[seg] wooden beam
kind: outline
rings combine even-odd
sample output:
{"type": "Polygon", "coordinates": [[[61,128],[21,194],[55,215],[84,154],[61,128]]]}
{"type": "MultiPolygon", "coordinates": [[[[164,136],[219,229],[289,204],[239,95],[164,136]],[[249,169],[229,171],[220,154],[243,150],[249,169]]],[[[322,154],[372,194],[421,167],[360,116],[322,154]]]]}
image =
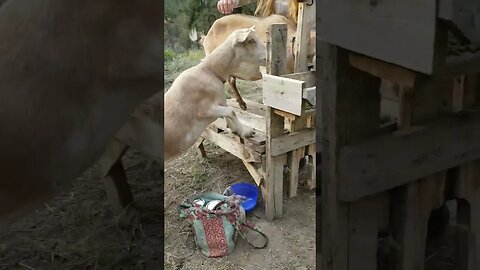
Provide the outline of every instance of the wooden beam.
{"type": "Polygon", "coordinates": [[[238,142],[234,139],[229,138],[221,134],[217,133],[212,130],[207,128],[203,133],[202,136],[211,141],[223,149],[236,156],[242,160],[246,162],[261,162],[261,155],[257,152],[249,147],[243,144],[238,142]]]}
{"type": "Polygon", "coordinates": [[[310,145],[315,143],[315,129],[302,129],[302,130],[295,132],[288,133],[288,134],[272,138],[272,145],[270,155],[277,156],[294,150],[302,147],[310,145]]]}
{"type": "MultiPolygon", "coordinates": [[[[396,207],[391,208],[390,218],[393,237],[400,244],[401,248],[394,252],[395,268],[399,270],[424,269],[425,263],[425,249],[430,215],[432,210],[439,207],[444,201],[444,193],[446,177],[446,171],[437,171],[421,179],[417,178],[413,181],[389,192],[396,207]]],[[[451,84],[431,77],[418,76],[413,87],[402,87],[400,93],[401,114],[399,116],[399,129],[401,130],[437,119],[442,116],[439,112],[443,109],[448,110],[444,103],[451,104],[451,84]]],[[[444,57],[447,42],[445,29],[437,26],[434,62],[440,62],[444,57]]]]}
{"type": "Polygon", "coordinates": [[[282,75],[287,73],[287,61],[285,61],[286,57],[287,49],[287,24],[271,24],[269,30],[269,38],[267,42],[267,64],[266,68],[267,74],[271,74],[277,76],[282,75]]]}
{"type": "Polygon", "coordinates": [[[368,208],[370,198],[366,198],[357,205],[348,204],[340,201],[338,197],[338,189],[341,182],[338,155],[339,151],[344,145],[354,143],[371,136],[379,124],[380,93],[379,95],[380,79],[352,67],[349,63],[348,52],[342,49],[324,42],[320,42],[318,57],[321,64],[322,88],[329,91],[321,91],[321,145],[322,157],[321,168],[322,176],[321,187],[322,191],[321,204],[321,251],[322,255],[321,270],[349,270],[349,265],[365,269],[375,269],[376,242],[378,229],[378,220],[368,219],[372,215],[381,215],[377,210],[368,208]],[[362,257],[350,256],[349,252],[360,249],[364,252],[362,257]],[[362,218],[355,213],[370,212],[362,218]]]}
{"type": "Polygon", "coordinates": [[[121,158],[128,149],[128,146],[122,142],[116,139],[113,139],[107,146],[105,150],[105,153],[102,155],[97,163],[99,166],[99,172],[98,170],[99,177],[104,177],[108,174],[112,167],[119,158],[121,158]]]}
{"type": "MultiPolygon", "coordinates": [[[[286,179],[289,185],[288,193],[290,198],[294,197],[297,193],[299,173],[299,167],[300,161],[305,155],[305,147],[299,147],[287,152],[287,163],[288,171],[286,179]]],[[[289,129],[290,134],[294,133],[305,128],[307,124],[307,117],[295,117],[291,122],[289,129]]],[[[273,141],[283,137],[283,136],[272,139],[272,152],[274,147],[282,146],[282,141],[273,141]]]]}
{"type": "MultiPolygon", "coordinates": [[[[274,156],[270,155],[272,145],[271,140],[279,135],[283,134],[284,128],[284,118],[274,113],[273,108],[268,107],[266,114],[266,123],[267,139],[266,143],[267,147],[265,175],[265,211],[266,219],[270,221],[278,217],[282,217],[283,207],[283,168],[287,161],[286,155],[274,156]]],[[[286,24],[272,24],[269,28],[268,34],[267,51],[267,70],[268,74],[279,76],[287,73],[286,56],[286,24]]]]}
{"type": "Polygon", "coordinates": [[[434,76],[441,77],[451,77],[465,75],[472,75],[477,74],[480,70],[480,52],[477,52],[473,54],[467,54],[463,56],[457,57],[451,57],[447,58],[445,65],[445,69],[434,76]]]}
{"type": "Polygon", "coordinates": [[[305,71],[307,72],[302,72],[290,74],[286,74],[281,76],[282,77],[291,79],[295,80],[304,81],[305,83],[305,87],[311,87],[316,85],[316,78],[317,80],[316,73],[313,71],[305,71]]]}
{"type": "Polygon", "coordinates": [[[459,76],[455,78],[454,79],[453,87],[452,100],[452,109],[454,112],[458,112],[464,109],[465,90],[464,86],[465,80],[465,76],[459,76]]]}
{"type": "Polygon", "coordinates": [[[416,74],[415,72],[400,66],[389,63],[369,57],[354,53],[349,54],[349,61],[352,66],[370,74],[374,76],[389,80],[389,81],[397,83],[405,87],[413,87],[415,80],[416,74]]]}
{"type": "Polygon", "coordinates": [[[260,169],[261,166],[256,166],[255,163],[247,162],[243,161],[244,166],[245,166],[254,180],[258,186],[261,186],[262,182],[262,181],[264,178],[264,171],[263,173],[260,169]]]}
{"type": "Polygon", "coordinates": [[[131,192],[130,187],[127,181],[124,168],[122,164],[121,158],[118,158],[112,166],[109,172],[102,180],[103,184],[104,184],[106,193],[111,205],[114,210],[119,211],[129,205],[133,200],[133,196],[131,192]]]}
{"type": "Polygon", "coordinates": [[[267,114],[267,136],[266,179],[266,189],[267,193],[266,198],[266,218],[271,221],[275,218],[282,216],[283,207],[283,203],[282,199],[283,195],[283,178],[284,166],[288,160],[286,155],[273,156],[270,154],[272,146],[273,146],[272,139],[283,133],[283,128],[284,118],[273,113],[273,109],[269,107],[267,114]]]}
{"type": "Polygon", "coordinates": [[[433,61],[435,48],[434,47],[435,31],[437,20],[437,1],[425,0],[376,1],[341,0],[343,1],[317,1],[317,34],[324,41],[361,54],[427,74],[432,74],[434,67],[433,61]]]}
{"type": "Polygon", "coordinates": [[[297,28],[295,42],[295,46],[296,50],[294,52],[295,57],[294,70],[296,72],[301,72],[308,71],[308,54],[310,43],[310,32],[313,27],[315,10],[315,6],[309,6],[304,3],[298,3],[298,15],[297,28]]]}
{"type": "Polygon", "coordinates": [[[202,137],[200,137],[194,145],[195,149],[196,147],[197,149],[198,154],[203,158],[206,158],[206,153],[203,142],[204,142],[205,139],[202,137]]]}
{"type": "Polygon", "coordinates": [[[360,198],[396,187],[443,170],[480,158],[480,112],[453,116],[422,128],[417,127],[410,133],[387,135],[373,139],[359,145],[344,147],[340,152],[340,172],[341,184],[339,192],[340,199],[344,201],[354,201],[360,198]]]}
{"type": "Polygon", "coordinates": [[[263,103],[268,106],[278,109],[300,116],[302,115],[302,111],[303,91],[305,87],[305,82],[274,75],[264,74],[262,79],[263,95],[263,103]]]}
{"type": "Polygon", "coordinates": [[[315,106],[316,104],[316,97],[317,93],[316,88],[314,85],[313,87],[305,88],[303,91],[302,98],[308,101],[311,105],[315,106]]]}
{"type": "MultiPolygon", "coordinates": [[[[262,132],[255,129],[255,133],[253,137],[249,138],[246,139],[246,141],[250,142],[255,145],[264,145],[266,141],[266,134],[262,132]]],[[[226,122],[224,118],[220,118],[213,122],[210,126],[210,127],[214,127],[224,131],[228,130],[226,122]]],[[[241,122],[244,123],[245,125],[245,122],[241,122]]]]}
{"type": "Polygon", "coordinates": [[[232,99],[227,99],[227,105],[241,111],[264,117],[267,107],[265,105],[258,102],[246,99],[243,99],[247,106],[247,110],[245,111],[241,109],[238,103],[235,99],[231,98],[232,99]]]}

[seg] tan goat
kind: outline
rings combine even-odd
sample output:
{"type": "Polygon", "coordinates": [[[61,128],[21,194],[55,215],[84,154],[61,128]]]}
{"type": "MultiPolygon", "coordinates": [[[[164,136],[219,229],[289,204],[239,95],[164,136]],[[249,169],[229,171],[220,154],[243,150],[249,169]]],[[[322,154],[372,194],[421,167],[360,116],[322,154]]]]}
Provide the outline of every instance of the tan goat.
{"type": "Polygon", "coordinates": [[[237,118],[233,110],[227,106],[224,85],[230,74],[237,74],[245,64],[256,65],[264,65],[266,61],[266,48],[258,36],[253,25],[252,27],[235,30],[210,54],[203,59],[201,63],[183,72],[178,76],[164,96],[164,157],[166,161],[180,154],[193,145],[207,127],[219,117],[225,117],[228,126],[232,132],[244,138],[251,137],[254,133],[252,129],[243,125],[237,118]]]}
{"type": "MultiPolygon", "coordinates": [[[[257,34],[262,42],[266,44],[267,38],[267,32],[271,24],[279,23],[283,23],[287,24],[287,34],[288,38],[287,45],[287,69],[288,73],[294,73],[294,38],[296,35],[296,25],[285,17],[280,15],[273,15],[263,18],[254,16],[239,14],[233,14],[221,18],[215,21],[209,30],[206,36],[200,36],[206,55],[211,54],[228,36],[232,32],[237,29],[247,27],[255,23],[257,34]]],[[[247,109],[246,105],[240,95],[236,86],[236,78],[249,81],[261,80],[262,76],[259,65],[248,63],[243,63],[241,68],[236,72],[229,75],[228,81],[233,90],[233,94],[242,109],[247,109]]],[[[309,52],[308,57],[311,60],[315,54],[315,38],[312,36],[309,46],[309,52]]],[[[194,34],[191,38],[198,35],[194,34]]]]}
{"type": "Polygon", "coordinates": [[[83,1],[33,0],[10,0],[0,5],[0,157],[0,235],[13,222],[47,202],[60,192],[68,189],[76,178],[96,162],[116,133],[136,107],[163,87],[163,68],[161,47],[163,42],[160,18],[163,12],[163,4],[157,0],[132,1],[128,0],[87,0],[83,1]]]}

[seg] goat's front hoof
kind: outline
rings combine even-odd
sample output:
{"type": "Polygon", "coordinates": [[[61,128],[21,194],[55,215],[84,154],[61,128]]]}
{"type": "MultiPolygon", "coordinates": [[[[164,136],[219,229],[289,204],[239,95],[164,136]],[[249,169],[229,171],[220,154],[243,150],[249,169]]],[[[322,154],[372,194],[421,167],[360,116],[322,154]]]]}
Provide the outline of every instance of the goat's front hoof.
{"type": "Polygon", "coordinates": [[[239,102],[239,105],[242,110],[247,110],[247,107],[245,102],[239,102]]]}
{"type": "Polygon", "coordinates": [[[254,136],[255,134],[254,130],[250,128],[246,129],[239,135],[243,138],[250,138],[254,136]]]}

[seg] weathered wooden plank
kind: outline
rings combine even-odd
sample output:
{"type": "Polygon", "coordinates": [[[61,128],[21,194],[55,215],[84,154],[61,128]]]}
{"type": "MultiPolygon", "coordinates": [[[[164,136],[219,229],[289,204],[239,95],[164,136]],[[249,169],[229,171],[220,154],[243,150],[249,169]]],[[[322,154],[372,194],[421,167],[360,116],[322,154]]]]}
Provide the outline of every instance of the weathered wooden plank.
{"type": "MultiPolygon", "coordinates": [[[[289,171],[287,176],[287,180],[289,184],[289,198],[295,197],[297,193],[299,173],[299,165],[300,161],[305,155],[305,147],[300,147],[295,149],[292,151],[287,151],[287,164],[289,171]]],[[[295,117],[291,122],[290,128],[289,132],[294,132],[298,130],[301,130],[306,127],[307,123],[307,119],[304,117],[295,117]]],[[[279,137],[272,139],[272,152],[274,147],[279,146],[283,143],[277,140],[281,137],[279,137]],[[276,140],[276,142],[273,141],[276,140]]]]}
{"type": "Polygon", "coordinates": [[[308,146],[308,149],[307,154],[309,155],[308,164],[307,162],[308,170],[308,175],[307,184],[310,189],[315,189],[316,187],[316,180],[317,174],[316,167],[317,169],[316,158],[316,152],[317,154],[316,145],[318,144],[313,144],[308,146]]]}
{"type": "Polygon", "coordinates": [[[420,178],[425,177],[436,172],[480,158],[480,113],[466,113],[461,115],[452,116],[423,128],[418,128],[410,133],[401,135],[385,135],[368,141],[359,145],[346,147],[340,151],[340,176],[342,180],[339,195],[343,201],[353,201],[359,198],[405,184],[420,178]]]}
{"type": "MultiPolygon", "coordinates": [[[[350,238],[351,228],[359,227],[357,222],[350,223],[349,217],[350,205],[339,201],[338,194],[338,186],[341,182],[338,174],[340,170],[339,165],[338,154],[341,147],[347,144],[356,142],[370,136],[379,123],[379,107],[380,98],[379,93],[380,79],[373,77],[350,66],[348,62],[348,52],[335,46],[330,45],[324,42],[319,42],[319,53],[317,53],[321,67],[322,88],[326,91],[321,91],[321,125],[322,129],[321,138],[322,160],[321,167],[322,175],[321,188],[322,192],[321,213],[322,241],[321,246],[322,258],[321,269],[328,270],[347,270],[350,265],[361,267],[363,265],[374,265],[374,262],[356,261],[349,260],[349,247],[364,248],[359,240],[365,237],[369,238],[372,234],[365,234],[361,230],[358,235],[350,238]],[[351,110],[355,110],[355,114],[351,114],[351,110]]],[[[374,258],[377,249],[371,247],[365,253],[371,254],[364,259],[374,258]]],[[[371,221],[368,226],[376,226],[375,221],[371,221]]],[[[371,211],[369,208],[361,211],[371,211]]]]}
{"type": "Polygon", "coordinates": [[[295,42],[295,46],[296,50],[294,52],[295,58],[294,69],[295,73],[300,72],[308,71],[308,58],[307,60],[308,53],[308,49],[310,37],[310,33],[313,28],[315,10],[315,6],[310,6],[305,3],[300,2],[298,5],[298,16],[296,36],[295,42]]]}
{"type": "Polygon", "coordinates": [[[246,162],[261,162],[261,155],[257,152],[251,148],[247,146],[236,141],[236,140],[215,132],[212,130],[207,128],[201,136],[213,142],[220,147],[225,150],[236,156],[242,160],[246,162]]]}
{"type": "Polygon", "coordinates": [[[258,131],[262,133],[266,133],[265,129],[266,127],[265,121],[265,117],[245,111],[238,109],[235,108],[234,110],[237,117],[243,125],[253,128],[256,131],[258,131]]]}
{"type": "MultiPolygon", "coordinates": [[[[258,133],[256,129],[254,136],[246,139],[249,142],[256,145],[264,145],[266,141],[266,134],[261,131],[258,131],[258,133]]],[[[225,131],[228,130],[226,122],[224,118],[219,118],[210,125],[212,126],[225,131]]],[[[246,125],[247,123],[245,122],[241,122],[246,125]]],[[[252,128],[253,128],[251,124],[250,126],[252,128]]]]}
{"type": "Polygon", "coordinates": [[[283,195],[283,170],[287,160],[286,155],[272,156],[271,154],[271,148],[273,144],[271,140],[283,132],[283,124],[284,118],[273,113],[272,108],[269,107],[267,113],[267,141],[266,174],[266,189],[267,193],[266,200],[266,218],[270,221],[277,217],[282,217],[283,205],[282,199],[283,195]]]}
{"type": "Polygon", "coordinates": [[[282,110],[274,109],[273,112],[278,115],[282,116],[290,121],[294,121],[297,117],[296,115],[283,111],[282,110]]]}
{"type": "Polygon", "coordinates": [[[262,79],[263,95],[263,103],[268,106],[288,112],[289,112],[298,116],[302,115],[302,98],[303,90],[305,87],[305,82],[282,77],[265,74],[262,79]]]}
{"type": "Polygon", "coordinates": [[[436,1],[426,0],[382,1],[360,0],[344,0],[340,1],[320,0],[317,4],[317,34],[325,41],[356,52],[391,63],[399,65],[422,73],[431,74],[433,70],[435,28],[436,24],[436,1]]]}
{"type": "Polygon", "coordinates": [[[459,76],[455,78],[454,79],[453,87],[452,100],[452,108],[453,112],[458,112],[464,109],[465,90],[464,86],[465,80],[465,76],[459,76]]]}
{"type": "Polygon", "coordinates": [[[269,38],[267,41],[267,63],[266,68],[267,74],[277,75],[282,75],[287,73],[287,61],[285,61],[286,57],[287,49],[287,24],[272,24],[269,28],[269,38]]]}
{"type": "Polygon", "coordinates": [[[254,180],[257,185],[260,186],[262,182],[263,178],[264,180],[263,172],[260,172],[259,166],[255,165],[256,163],[247,162],[243,161],[244,166],[245,166],[254,180]]]}
{"type": "MultiPolygon", "coordinates": [[[[446,171],[436,171],[422,179],[414,178],[415,181],[396,189],[391,192],[398,207],[392,209],[393,235],[402,247],[397,253],[395,268],[399,270],[424,269],[425,263],[425,249],[430,215],[432,210],[439,207],[443,204],[446,178],[446,171]]],[[[444,103],[451,104],[451,89],[449,84],[444,84],[443,88],[439,85],[443,82],[437,79],[418,76],[413,87],[400,87],[400,100],[401,112],[398,126],[400,130],[409,128],[414,124],[419,124],[436,119],[442,115],[438,114],[444,103]]],[[[437,28],[435,59],[442,58],[446,47],[446,32],[444,28],[437,28]]]]}
{"type": "Polygon", "coordinates": [[[291,79],[295,80],[304,81],[305,83],[305,87],[311,87],[316,85],[316,73],[313,71],[305,71],[307,72],[302,72],[290,74],[286,74],[281,76],[282,77],[291,79]]]}
{"type": "MultiPolygon", "coordinates": [[[[475,161],[459,166],[457,171],[459,175],[453,185],[453,191],[454,197],[459,198],[457,201],[458,208],[457,223],[460,224],[457,236],[457,261],[461,270],[471,270],[480,268],[480,241],[479,232],[480,216],[479,212],[480,204],[480,179],[478,176],[480,172],[480,159],[475,161]]],[[[468,109],[476,103],[477,95],[480,90],[480,83],[477,76],[461,76],[455,79],[453,93],[453,99],[458,102],[453,102],[453,111],[459,111],[468,109]]]]}
{"type": "Polygon", "coordinates": [[[197,140],[197,141],[194,145],[195,148],[197,148],[197,151],[199,155],[203,158],[207,157],[206,156],[206,153],[203,142],[204,142],[205,139],[202,137],[197,140]]]}
{"type": "Polygon", "coordinates": [[[319,51],[318,54],[319,58],[322,83],[325,88],[330,90],[321,92],[321,99],[322,120],[321,147],[323,148],[322,157],[324,159],[321,166],[322,179],[321,216],[321,247],[322,259],[320,269],[327,270],[348,270],[348,209],[346,204],[339,203],[337,196],[337,161],[338,147],[337,143],[343,143],[339,137],[344,135],[340,133],[343,130],[337,128],[337,124],[342,116],[337,113],[339,109],[337,106],[337,89],[340,77],[345,65],[338,57],[338,48],[325,42],[318,42],[319,51]],[[341,67],[340,73],[336,70],[341,67]]]}
{"type": "Polygon", "coordinates": [[[112,166],[107,175],[102,179],[105,189],[108,198],[113,209],[118,211],[129,205],[133,201],[133,197],[126,177],[124,168],[122,164],[121,157],[119,157],[112,166]]]}
{"type": "MultiPolygon", "coordinates": [[[[265,190],[266,194],[265,203],[265,211],[266,219],[270,221],[277,217],[281,217],[283,209],[283,168],[287,161],[286,155],[274,156],[270,155],[272,145],[271,140],[279,135],[283,134],[284,128],[284,118],[274,113],[273,108],[268,107],[266,114],[267,145],[266,164],[265,190]]],[[[267,47],[267,73],[278,76],[287,73],[286,64],[286,25],[282,24],[274,24],[269,27],[267,47]]]]}
{"type": "Polygon", "coordinates": [[[295,132],[288,133],[288,134],[272,138],[272,147],[270,153],[273,156],[277,156],[311,144],[315,143],[315,129],[302,129],[302,130],[295,132]]]}
{"type": "Polygon", "coordinates": [[[227,105],[241,111],[251,113],[260,116],[264,117],[266,110],[266,106],[258,102],[246,99],[243,99],[247,106],[247,110],[245,111],[241,109],[238,103],[235,99],[231,98],[232,99],[227,99],[227,105]]]}
{"type": "MultiPolygon", "coordinates": [[[[247,106],[248,106],[246,111],[239,108],[238,104],[235,100],[236,106],[232,106],[235,113],[240,122],[246,126],[252,128],[257,132],[264,134],[266,133],[266,129],[265,118],[264,113],[262,114],[253,113],[250,109],[254,109],[254,106],[250,107],[251,103],[250,104],[246,102],[247,106]]],[[[221,129],[226,130],[226,120],[223,118],[219,118],[214,121],[214,125],[221,129]]]]}
{"type": "Polygon", "coordinates": [[[409,185],[395,192],[392,200],[397,206],[392,216],[392,224],[395,234],[395,239],[400,243],[401,247],[395,261],[394,269],[401,270],[407,270],[416,269],[420,270],[424,269],[425,248],[426,244],[429,218],[432,210],[441,206],[444,201],[445,176],[445,172],[440,172],[409,185]]]}
{"type": "Polygon", "coordinates": [[[415,72],[400,66],[385,62],[380,60],[365,56],[354,53],[352,53],[349,58],[350,60],[350,64],[354,67],[378,77],[394,82],[398,83],[405,87],[413,87],[415,80],[415,72]]]}
{"type": "Polygon", "coordinates": [[[297,149],[288,154],[287,159],[288,169],[288,173],[287,180],[289,185],[288,194],[290,198],[296,197],[297,193],[298,186],[299,172],[299,165],[300,161],[305,155],[304,147],[300,149],[297,149]]]}
{"type": "Polygon", "coordinates": [[[378,214],[381,210],[381,207],[383,202],[380,197],[375,197],[371,198],[367,198],[350,206],[349,217],[350,226],[349,247],[349,269],[369,270],[373,270],[377,269],[377,251],[378,225],[380,217],[378,214]]]}
{"type": "Polygon", "coordinates": [[[102,155],[97,163],[99,165],[98,167],[98,171],[99,177],[105,177],[109,172],[116,161],[123,156],[124,153],[128,150],[128,146],[122,142],[116,139],[113,139],[107,146],[105,149],[105,153],[102,155]]]}
{"type": "Polygon", "coordinates": [[[306,100],[311,104],[315,106],[316,104],[316,97],[317,93],[316,88],[314,85],[313,87],[305,88],[303,91],[302,97],[306,100]]]}
{"type": "Polygon", "coordinates": [[[442,70],[434,76],[443,77],[451,77],[463,75],[472,75],[480,72],[480,51],[472,54],[467,54],[460,56],[451,56],[446,59],[445,68],[446,69],[442,70]]]}

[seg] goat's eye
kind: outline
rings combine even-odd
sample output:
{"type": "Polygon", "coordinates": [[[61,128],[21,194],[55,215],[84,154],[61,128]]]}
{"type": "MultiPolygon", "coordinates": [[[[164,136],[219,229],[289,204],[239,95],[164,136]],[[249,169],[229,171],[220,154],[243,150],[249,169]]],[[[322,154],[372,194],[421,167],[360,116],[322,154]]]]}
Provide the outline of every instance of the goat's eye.
{"type": "Polygon", "coordinates": [[[256,41],[252,39],[250,40],[249,41],[250,44],[255,44],[256,42],[256,41]]]}

